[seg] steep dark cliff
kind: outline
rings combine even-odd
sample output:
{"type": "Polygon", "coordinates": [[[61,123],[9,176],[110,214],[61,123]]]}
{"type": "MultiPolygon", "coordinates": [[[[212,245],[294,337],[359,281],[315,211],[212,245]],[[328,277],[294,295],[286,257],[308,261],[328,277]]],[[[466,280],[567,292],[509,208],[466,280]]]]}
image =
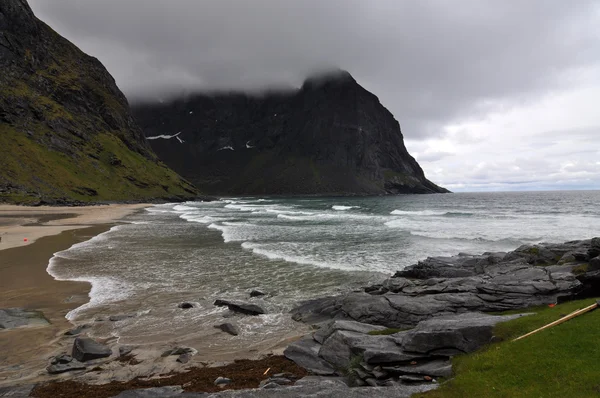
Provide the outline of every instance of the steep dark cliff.
{"type": "Polygon", "coordinates": [[[170,199],[189,198],[197,195],[194,188],[157,159],[130,113],[128,102],[104,67],[98,60],[87,55],[35,17],[26,0],[0,0],[0,201],[23,203],[47,202],[52,203],[83,201],[170,199]]]}
{"type": "Polygon", "coordinates": [[[359,194],[427,193],[448,192],[426,179],[422,169],[405,148],[399,124],[376,96],[364,89],[346,72],[340,71],[308,79],[299,90],[251,95],[232,93],[208,95],[196,95],[167,103],[135,104],[131,108],[147,137],[166,136],[150,140],[151,146],[163,161],[206,193],[217,194],[359,194]]]}

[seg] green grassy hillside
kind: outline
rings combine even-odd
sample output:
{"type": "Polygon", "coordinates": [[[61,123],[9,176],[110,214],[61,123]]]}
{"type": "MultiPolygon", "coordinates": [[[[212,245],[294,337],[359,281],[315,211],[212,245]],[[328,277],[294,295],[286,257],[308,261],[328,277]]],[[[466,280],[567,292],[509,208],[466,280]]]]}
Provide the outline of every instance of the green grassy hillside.
{"type": "Polygon", "coordinates": [[[61,203],[164,199],[169,200],[186,199],[198,196],[195,188],[160,162],[152,151],[131,115],[128,102],[102,64],[96,59],[87,55],[35,17],[26,2],[18,0],[3,0],[0,4],[0,16],[3,22],[0,33],[0,202],[32,204],[37,203],[61,203]]]}
{"type": "Polygon", "coordinates": [[[535,312],[535,314],[497,325],[494,334],[504,340],[499,343],[492,344],[485,349],[472,354],[456,357],[453,361],[453,367],[456,377],[444,384],[437,390],[418,396],[424,398],[498,397],[506,398],[531,397],[600,397],[600,346],[598,339],[600,328],[600,308],[578,317],[515,342],[513,339],[554,321],[574,311],[588,306],[594,303],[596,299],[587,299],[560,304],[552,308],[546,307],[533,308],[523,312],[535,312]]]}

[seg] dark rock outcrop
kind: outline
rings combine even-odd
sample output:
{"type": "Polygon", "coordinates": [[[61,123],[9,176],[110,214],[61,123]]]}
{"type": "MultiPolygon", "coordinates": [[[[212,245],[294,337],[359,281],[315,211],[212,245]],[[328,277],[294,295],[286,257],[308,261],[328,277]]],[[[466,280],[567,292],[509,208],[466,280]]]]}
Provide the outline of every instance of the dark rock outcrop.
{"type": "Polygon", "coordinates": [[[449,192],[426,179],[420,166],[406,150],[399,124],[393,116],[379,101],[377,97],[360,86],[348,72],[338,71],[309,78],[299,90],[252,95],[242,93],[200,94],[164,103],[132,105],[134,114],[154,150],[164,162],[192,182],[204,192],[214,194],[365,194],[426,193],[449,192]]]}
{"type": "Polygon", "coordinates": [[[317,374],[349,374],[356,378],[355,382],[376,386],[385,386],[409,383],[431,384],[435,377],[449,377],[452,373],[450,358],[455,355],[474,351],[493,340],[493,328],[497,323],[511,320],[524,315],[495,316],[478,313],[465,313],[457,315],[446,316],[420,322],[414,329],[385,335],[372,334],[373,331],[380,331],[377,326],[344,321],[333,321],[319,329],[316,333],[290,345],[284,352],[285,356],[309,370],[318,369],[317,374]]]}
{"type": "Polygon", "coordinates": [[[344,319],[396,328],[412,327],[421,321],[435,317],[473,311],[495,312],[554,303],[574,298],[600,296],[600,271],[596,271],[596,258],[589,259],[587,253],[593,246],[590,240],[568,242],[563,244],[544,244],[532,246],[523,246],[510,253],[487,253],[479,256],[462,254],[457,256],[428,258],[399,272],[379,285],[369,286],[362,292],[355,292],[335,297],[328,297],[305,302],[292,311],[295,320],[316,323],[329,319],[344,319]],[[576,258],[572,253],[579,253],[576,258]]]}
{"type": "Polygon", "coordinates": [[[2,164],[0,171],[0,202],[63,204],[115,200],[183,199],[196,197],[197,191],[157,159],[130,113],[128,102],[102,64],[96,59],[87,55],[35,17],[26,0],[1,0],[0,5],[0,157],[2,164]]]}
{"type": "Polygon", "coordinates": [[[99,343],[92,339],[83,337],[79,337],[74,340],[72,351],[72,357],[81,362],[97,359],[109,357],[112,353],[111,349],[107,346],[103,344],[99,343]]]}

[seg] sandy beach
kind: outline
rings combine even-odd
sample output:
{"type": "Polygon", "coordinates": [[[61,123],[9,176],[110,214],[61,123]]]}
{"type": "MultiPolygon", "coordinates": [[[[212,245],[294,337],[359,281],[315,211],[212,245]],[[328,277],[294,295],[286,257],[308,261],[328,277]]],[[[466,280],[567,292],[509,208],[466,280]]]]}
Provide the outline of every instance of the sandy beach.
{"type": "Polygon", "coordinates": [[[41,312],[48,323],[37,326],[0,331],[0,385],[9,384],[17,380],[36,378],[43,370],[49,357],[59,349],[58,338],[72,326],[65,318],[65,313],[87,301],[90,285],[86,283],[57,281],[45,271],[49,260],[55,252],[67,249],[75,243],[87,240],[94,236],[107,230],[120,219],[136,211],[150,205],[136,204],[134,205],[116,205],[81,207],[27,207],[4,205],[0,207],[0,308],[22,308],[41,312]]]}
{"type": "Polygon", "coordinates": [[[147,204],[113,204],[115,205],[75,207],[51,207],[47,206],[31,207],[8,205],[0,205],[0,250],[30,245],[42,237],[56,235],[62,232],[94,225],[112,223],[140,209],[151,206],[147,204]]]}

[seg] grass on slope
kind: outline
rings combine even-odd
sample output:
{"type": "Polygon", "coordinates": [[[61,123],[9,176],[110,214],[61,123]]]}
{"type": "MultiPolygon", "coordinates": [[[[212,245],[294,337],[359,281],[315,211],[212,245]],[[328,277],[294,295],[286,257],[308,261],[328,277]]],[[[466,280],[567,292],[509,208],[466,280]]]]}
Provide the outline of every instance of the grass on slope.
{"type": "Polygon", "coordinates": [[[176,174],[161,163],[155,163],[128,149],[121,140],[111,134],[98,134],[90,141],[79,143],[79,151],[75,154],[69,155],[53,150],[41,145],[10,127],[0,125],[0,157],[2,161],[2,175],[10,181],[16,181],[23,189],[21,194],[0,193],[0,201],[25,204],[34,203],[41,198],[66,198],[70,200],[97,201],[140,200],[180,195],[189,196],[193,189],[176,174]]]}
{"type": "Polygon", "coordinates": [[[565,303],[554,307],[536,307],[524,312],[533,312],[537,314],[497,325],[494,333],[504,340],[475,353],[454,358],[453,367],[456,377],[443,385],[439,389],[419,396],[425,398],[504,397],[600,397],[600,308],[516,342],[511,340],[556,320],[576,310],[594,304],[595,298],[565,303]]]}

